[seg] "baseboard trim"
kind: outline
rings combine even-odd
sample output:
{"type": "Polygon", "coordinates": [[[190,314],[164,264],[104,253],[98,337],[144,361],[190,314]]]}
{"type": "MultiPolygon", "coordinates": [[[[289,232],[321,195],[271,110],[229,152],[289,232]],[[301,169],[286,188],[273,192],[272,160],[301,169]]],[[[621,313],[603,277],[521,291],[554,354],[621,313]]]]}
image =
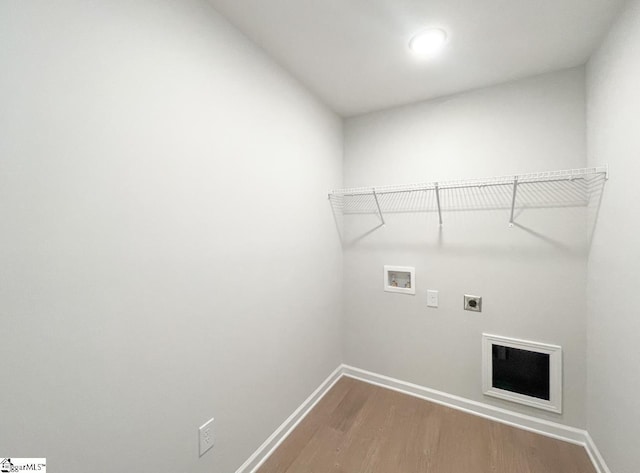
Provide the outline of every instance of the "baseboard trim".
{"type": "Polygon", "coordinates": [[[557,439],[580,445],[586,445],[586,431],[550,421],[519,413],[461,397],[375,373],[345,365],[342,371],[344,375],[420,398],[442,405],[505,424],[557,439]]]}
{"type": "Polygon", "coordinates": [[[612,473],[605,462],[594,441],[588,432],[586,432],[586,443],[585,447],[598,473],[612,473]]]}
{"type": "Polygon", "coordinates": [[[343,375],[343,365],[339,365],[323,382],[271,435],[236,471],[236,473],[253,473],[258,469],[304,418],[312,409],[343,375]]]}
{"type": "Polygon", "coordinates": [[[491,420],[552,438],[583,446],[591,459],[597,473],[611,473],[593,440],[587,431],[512,411],[400,380],[347,365],[342,364],[296,409],[235,473],[254,473],[339,379],[344,376],[396,391],[491,420]]]}

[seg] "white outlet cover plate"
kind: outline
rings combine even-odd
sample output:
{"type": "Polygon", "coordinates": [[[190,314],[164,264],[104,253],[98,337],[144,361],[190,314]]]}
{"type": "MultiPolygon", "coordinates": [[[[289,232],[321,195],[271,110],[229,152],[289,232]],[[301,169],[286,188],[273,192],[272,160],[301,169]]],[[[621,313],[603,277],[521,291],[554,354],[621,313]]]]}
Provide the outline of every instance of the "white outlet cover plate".
{"type": "Polygon", "coordinates": [[[214,446],[214,433],[213,426],[214,418],[212,418],[204,424],[199,428],[199,452],[200,456],[201,456],[214,446]]]}
{"type": "Polygon", "coordinates": [[[439,303],[439,291],[437,290],[427,290],[427,306],[437,308],[439,303]]]}

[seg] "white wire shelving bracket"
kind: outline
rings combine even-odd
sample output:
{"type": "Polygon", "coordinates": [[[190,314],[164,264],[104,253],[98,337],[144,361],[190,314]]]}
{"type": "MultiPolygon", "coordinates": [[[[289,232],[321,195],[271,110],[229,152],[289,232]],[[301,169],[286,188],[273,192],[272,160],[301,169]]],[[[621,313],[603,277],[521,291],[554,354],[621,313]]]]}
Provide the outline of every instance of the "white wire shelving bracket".
{"type": "Polygon", "coordinates": [[[375,188],[373,188],[372,191],[373,196],[375,201],[379,216],[381,220],[382,225],[385,225],[385,222],[384,217],[382,211],[380,207],[379,200],[378,200],[375,188]]]}
{"type": "MultiPolygon", "coordinates": [[[[443,181],[404,185],[344,188],[330,191],[328,197],[333,207],[344,214],[367,213],[377,213],[383,226],[385,222],[384,212],[430,210],[437,211],[439,224],[443,225],[443,213],[446,203],[445,193],[462,192],[466,189],[475,189],[488,193],[493,192],[494,205],[510,209],[509,226],[513,227],[519,199],[521,207],[559,207],[587,205],[595,183],[603,184],[609,177],[608,166],[584,168],[461,180],[443,181]],[[405,196],[411,193],[434,193],[434,205],[430,206],[423,202],[419,206],[405,196]],[[402,210],[396,203],[403,198],[402,210]]],[[[449,202],[448,209],[453,211],[454,205],[449,202]]]]}

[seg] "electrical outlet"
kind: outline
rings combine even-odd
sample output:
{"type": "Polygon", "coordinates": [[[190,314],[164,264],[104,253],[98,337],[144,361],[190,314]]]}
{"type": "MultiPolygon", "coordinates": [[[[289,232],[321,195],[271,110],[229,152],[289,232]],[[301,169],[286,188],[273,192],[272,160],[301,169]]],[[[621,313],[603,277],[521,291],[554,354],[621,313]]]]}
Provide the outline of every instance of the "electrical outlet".
{"type": "Polygon", "coordinates": [[[214,433],[213,426],[214,418],[212,418],[204,424],[199,428],[199,451],[201,456],[214,446],[214,433]]]}
{"type": "Polygon", "coordinates": [[[482,297],[478,296],[468,295],[464,295],[464,310],[479,312],[482,312],[482,297]]]}
{"type": "Polygon", "coordinates": [[[427,290],[427,306],[430,307],[437,308],[439,303],[438,298],[439,294],[439,290],[427,290]]]}

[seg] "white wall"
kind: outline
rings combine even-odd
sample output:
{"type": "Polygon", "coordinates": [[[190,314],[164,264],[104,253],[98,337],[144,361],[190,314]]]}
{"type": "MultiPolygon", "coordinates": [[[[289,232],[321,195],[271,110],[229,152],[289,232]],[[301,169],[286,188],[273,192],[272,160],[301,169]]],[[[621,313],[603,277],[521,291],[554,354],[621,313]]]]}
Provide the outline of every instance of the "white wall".
{"type": "MultiPolygon", "coordinates": [[[[386,227],[373,230],[378,220],[374,215],[345,215],[344,301],[346,324],[345,355],[346,363],[458,395],[580,427],[585,426],[585,354],[586,208],[563,209],[529,209],[517,215],[518,226],[508,229],[509,209],[444,212],[445,226],[439,231],[436,213],[388,214],[386,227]],[[482,396],[481,384],[481,332],[561,344],[564,349],[564,414],[558,415],[482,396]],[[384,264],[416,266],[417,294],[412,296],[387,293],[382,291],[382,273],[384,264]],[[481,315],[462,310],[464,293],[484,296],[484,309],[481,315]],[[440,290],[440,308],[426,308],[426,289],[440,290]]],[[[578,68],[346,120],[345,133],[345,186],[379,185],[478,177],[581,167],[585,165],[585,120],[584,69],[578,68]]]]}
{"type": "Polygon", "coordinates": [[[640,172],[640,139],[637,114],[640,109],[640,1],[634,0],[629,3],[603,44],[589,62],[587,71],[588,111],[588,156],[591,163],[610,163],[611,175],[604,192],[589,258],[588,283],[588,428],[613,473],[636,473],[640,464],[640,453],[637,447],[640,436],[640,354],[639,342],[640,324],[637,298],[640,285],[640,260],[639,231],[637,217],[640,212],[640,203],[636,197],[637,177],[640,172]]]}
{"type": "Polygon", "coordinates": [[[235,470],[341,361],[341,247],[325,197],[327,187],[341,185],[342,121],[318,102],[216,14],[204,0],[79,1],[7,0],[0,2],[0,348],[0,444],[3,456],[47,456],[52,472],[112,471],[114,463],[133,471],[229,472],[235,470]],[[213,451],[198,459],[197,427],[215,415],[218,440],[213,451]]]}

